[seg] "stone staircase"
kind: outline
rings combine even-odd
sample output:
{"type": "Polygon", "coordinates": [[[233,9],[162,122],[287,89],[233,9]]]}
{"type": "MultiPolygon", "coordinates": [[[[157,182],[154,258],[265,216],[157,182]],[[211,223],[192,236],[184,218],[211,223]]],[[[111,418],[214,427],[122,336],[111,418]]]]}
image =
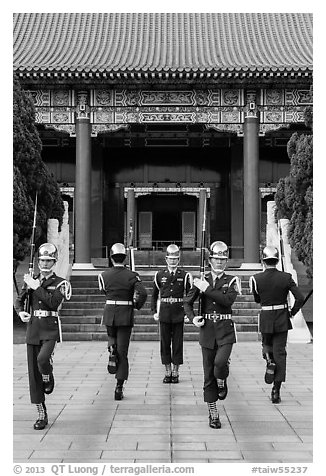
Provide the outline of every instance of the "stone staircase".
{"type": "MultiPolygon", "coordinates": [[[[97,274],[84,276],[80,275],[72,275],[71,280],[73,293],[70,301],[64,302],[61,312],[61,317],[63,340],[68,341],[97,340],[107,340],[106,327],[100,324],[106,297],[98,290],[97,274]]],[[[228,273],[241,277],[243,295],[238,297],[233,306],[233,317],[236,327],[238,341],[259,340],[258,328],[258,313],[260,306],[254,302],[253,298],[249,293],[248,283],[250,274],[242,274],[236,270],[227,270],[228,273]]],[[[148,293],[147,301],[142,309],[135,312],[135,323],[131,338],[133,340],[142,340],[155,341],[159,340],[159,324],[153,319],[150,307],[153,277],[155,270],[138,270],[139,273],[148,293]]],[[[184,340],[193,341],[198,340],[199,329],[192,324],[185,324],[184,340]]]]}

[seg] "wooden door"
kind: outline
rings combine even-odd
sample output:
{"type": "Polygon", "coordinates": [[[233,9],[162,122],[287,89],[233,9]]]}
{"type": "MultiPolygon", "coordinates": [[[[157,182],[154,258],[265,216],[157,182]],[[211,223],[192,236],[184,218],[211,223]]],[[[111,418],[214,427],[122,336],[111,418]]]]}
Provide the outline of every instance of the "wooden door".
{"type": "Polygon", "coordinates": [[[139,248],[151,248],[152,246],[152,212],[146,211],[142,211],[138,213],[138,218],[139,226],[138,228],[139,232],[139,248]]]}
{"type": "Polygon", "coordinates": [[[195,246],[196,230],[196,213],[192,211],[184,211],[186,212],[182,212],[182,248],[194,248],[195,246]]]}

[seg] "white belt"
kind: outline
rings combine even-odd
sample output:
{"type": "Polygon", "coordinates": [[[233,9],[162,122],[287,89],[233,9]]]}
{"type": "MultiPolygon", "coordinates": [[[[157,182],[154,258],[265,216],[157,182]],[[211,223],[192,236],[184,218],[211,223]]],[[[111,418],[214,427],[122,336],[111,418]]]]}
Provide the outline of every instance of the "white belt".
{"type": "Polygon", "coordinates": [[[129,306],[133,305],[133,302],[131,301],[110,300],[106,300],[106,304],[113,305],[131,305],[129,306]]]}
{"type": "Polygon", "coordinates": [[[166,298],[161,298],[161,302],[168,303],[172,303],[183,302],[183,298],[177,298],[170,297],[166,298]]]}
{"type": "Polygon", "coordinates": [[[214,322],[218,321],[219,320],[231,319],[232,318],[232,314],[221,314],[214,313],[210,314],[205,314],[202,316],[206,319],[211,320],[214,322]]]}
{"type": "Polygon", "coordinates": [[[56,311],[37,310],[35,310],[33,314],[34,316],[39,318],[44,317],[56,317],[58,316],[58,312],[56,311]]]}
{"type": "Polygon", "coordinates": [[[287,304],[279,304],[281,305],[264,306],[261,307],[262,310],[275,310],[286,309],[288,307],[287,304]]]}

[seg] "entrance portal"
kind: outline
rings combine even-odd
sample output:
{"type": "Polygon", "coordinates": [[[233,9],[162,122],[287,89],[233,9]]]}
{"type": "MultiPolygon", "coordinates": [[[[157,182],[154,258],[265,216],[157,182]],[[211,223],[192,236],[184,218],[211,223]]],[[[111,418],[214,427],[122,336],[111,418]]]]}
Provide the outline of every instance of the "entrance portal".
{"type": "Polygon", "coordinates": [[[140,249],[144,248],[165,249],[171,243],[175,243],[179,246],[185,248],[194,248],[196,243],[196,225],[197,203],[196,197],[187,195],[182,193],[178,194],[156,193],[154,192],[149,195],[143,196],[139,196],[137,200],[138,222],[138,246],[140,249]]]}

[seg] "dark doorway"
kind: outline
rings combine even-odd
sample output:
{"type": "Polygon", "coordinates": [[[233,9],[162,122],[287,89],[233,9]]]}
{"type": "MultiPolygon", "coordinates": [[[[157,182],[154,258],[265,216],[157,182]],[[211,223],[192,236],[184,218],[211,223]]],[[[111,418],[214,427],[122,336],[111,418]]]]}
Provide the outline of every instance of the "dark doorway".
{"type": "Polygon", "coordinates": [[[151,248],[160,249],[165,249],[168,244],[175,243],[181,247],[183,243],[183,212],[193,212],[194,216],[196,215],[197,205],[197,201],[196,197],[187,195],[182,193],[179,194],[175,193],[171,194],[167,193],[151,193],[150,195],[142,196],[137,199],[137,209],[140,217],[142,217],[142,225],[139,221],[139,241],[144,242],[141,238],[144,229],[151,234],[151,248]]]}
{"type": "Polygon", "coordinates": [[[153,213],[153,233],[152,237],[153,241],[157,243],[158,247],[166,247],[169,243],[174,242],[180,246],[182,238],[181,235],[181,211],[173,209],[175,210],[158,210],[153,213]]]}

